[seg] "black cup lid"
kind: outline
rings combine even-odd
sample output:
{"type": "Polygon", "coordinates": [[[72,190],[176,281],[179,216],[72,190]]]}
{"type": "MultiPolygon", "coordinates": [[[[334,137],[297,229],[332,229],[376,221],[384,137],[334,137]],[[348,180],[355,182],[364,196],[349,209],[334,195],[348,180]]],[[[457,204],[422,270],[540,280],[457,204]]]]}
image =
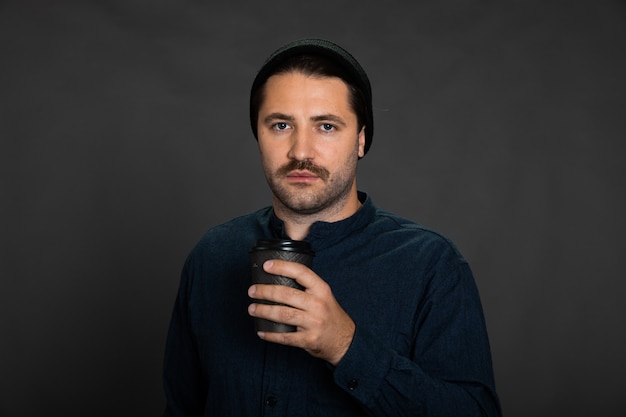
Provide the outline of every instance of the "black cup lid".
{"type": "Polygon", "coordinates": [[[274,250],[291,251],[301,253],[305,253],[313,255],[314,253],[309,243],[310,242],[296,240],[286,239],[258,239],[252,249],[252,251],[274,250]]]}

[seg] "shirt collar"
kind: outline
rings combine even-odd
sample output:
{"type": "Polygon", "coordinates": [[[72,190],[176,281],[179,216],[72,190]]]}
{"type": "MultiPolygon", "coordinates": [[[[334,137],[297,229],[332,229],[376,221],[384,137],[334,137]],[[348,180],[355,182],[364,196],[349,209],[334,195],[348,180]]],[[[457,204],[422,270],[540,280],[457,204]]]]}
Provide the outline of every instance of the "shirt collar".
{"type": "MultiPolygon", "coordinates": [[[[342,239],[349,234],[363,228],[373,220],[375,213],[375,207],[370,197],[366,193],[358,191],[358,196],[359,200],[362,204],[360,208],[351,216],[345,219],[335,222],[327,222],[319,221],[312,224],[308,235],[304,240],[310,243],[314,251],[318,251],[331,246],[342,239]]],[[[273,209],[270,219],[270,227],[273,237],[278,238],[286,238],[284,222],[276,216],[273,209]]]]}

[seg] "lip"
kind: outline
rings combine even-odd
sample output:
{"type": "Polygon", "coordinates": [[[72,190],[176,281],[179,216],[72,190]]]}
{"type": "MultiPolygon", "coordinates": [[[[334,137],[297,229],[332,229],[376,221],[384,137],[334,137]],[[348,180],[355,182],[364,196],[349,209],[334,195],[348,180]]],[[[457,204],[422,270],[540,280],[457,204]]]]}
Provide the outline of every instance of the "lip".
{"type": "Polygon", "coordinates": [[[286,177],[289,181],[300,182],[312,182],[320,178],[316,175],[308,171],[301,171],[297,170],[299,171],[293,171],[289,173],[286,177]]]}

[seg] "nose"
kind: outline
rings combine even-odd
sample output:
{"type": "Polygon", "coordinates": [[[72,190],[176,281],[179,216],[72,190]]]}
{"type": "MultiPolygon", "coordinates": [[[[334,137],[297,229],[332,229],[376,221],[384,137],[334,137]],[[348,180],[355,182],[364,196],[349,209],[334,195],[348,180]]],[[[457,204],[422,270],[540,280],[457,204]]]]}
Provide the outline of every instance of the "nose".
{"type": "Polygon", "coordinates": [[[292,143],[288,154],[288,158],[300,161],[309,160],[313,160],[315,151],[312,136],[305,131],[298,129],[292,135],[292,143]]]}

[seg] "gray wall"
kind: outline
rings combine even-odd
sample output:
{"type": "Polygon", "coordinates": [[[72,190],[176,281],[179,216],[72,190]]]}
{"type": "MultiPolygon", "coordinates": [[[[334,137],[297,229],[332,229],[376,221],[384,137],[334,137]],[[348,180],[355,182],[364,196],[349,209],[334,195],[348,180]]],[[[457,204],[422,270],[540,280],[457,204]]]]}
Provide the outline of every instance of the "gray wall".
{"type": "Polygon", "coordinates": [[[374,87],[376,132],[372,150],[360,164],[360,188],[370,193],[378,205],[436,229],[452,238],[471,262],[482,296],[491,338],[498,387],[506,416],[623,416],[626,411],[623,383],[626,343],[624,296],[625,175],[624,160],[626,73],[626,6],[624,1],[385,1],[363,7],[361,2],[249,2],[93,1],[0,1],[0,168],[1,172],[0,415],[130,416],[159,414],[163,406],[160,377],[164,339],[182,264],[188,251],[208,227],[270,203],[247,119],[248,90],[256,70],[273,49],[286,41],[305,36],[327,37],[349,48],[369,72],[374,87]]]}

